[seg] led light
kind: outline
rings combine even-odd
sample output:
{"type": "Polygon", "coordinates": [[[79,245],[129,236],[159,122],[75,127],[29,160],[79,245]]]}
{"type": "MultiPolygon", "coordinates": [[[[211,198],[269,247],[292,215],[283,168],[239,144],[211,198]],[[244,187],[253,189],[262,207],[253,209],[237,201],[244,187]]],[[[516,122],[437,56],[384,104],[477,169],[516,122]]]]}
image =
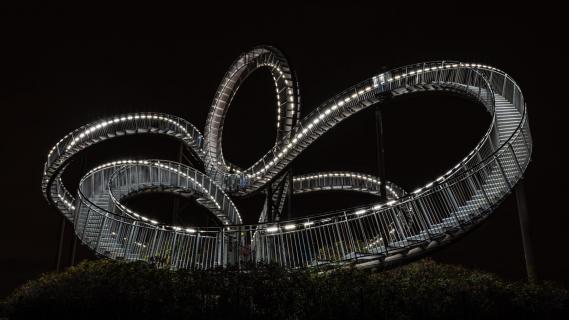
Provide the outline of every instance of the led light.
{"type": "Polygon", "coordinates": [[[416,194],[422,191],[424,189],[421,188],[419,188],[414,191],[412,192],[415,194],[416,194]]]}
{"type": "Polygon", "coordinates": [[[305,227],[309,227],[308,226],[314,225],[314,222],[310,221],[306,222],[302,225],[305,227]]]}
{"type": "Polygon", "coordinates": [[[296,228],[297,227],[293,224],[287,224],[289,225],[285,225],[284,228],[286,230],[292,230],[296,228]]]}
{"type": "Polygon", "coordinates": [[[187,228],[186,231],[190,233],[195,233],[196,231],[196,230],[191,228],[187,228]]]}
{"type": "Polygon", "coordinates": [[[364,209],[360,210],[359,210],[355,212],[356,215],[360,215],[366,213],[366,210],[364,209]]]}
{"type": "Polygon", "coordinates": [[[390,206],[397,202],[396,200],[392,200],[388,202],[387,201],[386,205],[390,206]]]}
{"type": "Polygon", "coordinates": [[[378,210],[383,206],[380,204],[376,205],[372,208],[374,210],[378,210]]]}
{"type": "Polygon", "coordinates": [[[270,227],[266,229],[266,231],[271,233],[274,232],[278,231],[280,229],[277,227],[270,227]]]}

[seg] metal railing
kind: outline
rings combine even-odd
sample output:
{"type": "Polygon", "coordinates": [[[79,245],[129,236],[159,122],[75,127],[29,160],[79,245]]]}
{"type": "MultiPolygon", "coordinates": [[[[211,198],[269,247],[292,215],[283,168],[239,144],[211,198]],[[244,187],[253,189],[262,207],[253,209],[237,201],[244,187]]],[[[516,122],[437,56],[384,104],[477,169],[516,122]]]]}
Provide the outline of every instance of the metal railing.
{"type": "MultiPolygon", "coordinates": [[[[206,154],[201,148],[204,139],[195,128],[180,118],[162,115],[145,122],[133,115],[124,116],[126,120],[102,126],[100,122],[83,127],[62,139],[50,153],[45,170],[43,184],[45,196],[71,220],[80,239],[99,254],[117,259],[153,261],[169,268],[208,268],[249,262],[270,261],[291,268],[337,266],[354,263],[362,267],[400,262],[449,242],[487,217],[512,189],[523,174],[530,160],[532,144],[524,98],[517,84],[506,73],[489,66],[440,61],[406,66],[377,75],[346,90],[325,102],[299,122],[292,130],[289,138],[279,141],[261,160],[241,172],[228,172],[224,168],[218,177],[207,176],[193,169],[174,162],[149,160],[116,162],[93,169],[81,181],[77,199],[66,190],[60,177],[67,163],[76,152],[107,137],[118,136],[117,132],[167,134],[184,140],[200,155],[206,154]],[[490,127],[472,152],[446,173],[414,191],[384,203],[377,203],[279,222],[242,225],[237,222],[238,212],[226,193],[238,195],[252,192],[260,188],[278,174],[304,149],[333,126],[368,106],[406,93],[431,90],[455,92],[480,102],[493,116],[490,127]],[[197,197],[210,199],[202,204],[209,208],[225,225],[210,228],[165,226],[121,205],[121,198],[138,191],[157,187],[177,193],[180,188],[195,192],[197,197]]],[[[299,182],[293,188],[307,190],[299,182]]]]}

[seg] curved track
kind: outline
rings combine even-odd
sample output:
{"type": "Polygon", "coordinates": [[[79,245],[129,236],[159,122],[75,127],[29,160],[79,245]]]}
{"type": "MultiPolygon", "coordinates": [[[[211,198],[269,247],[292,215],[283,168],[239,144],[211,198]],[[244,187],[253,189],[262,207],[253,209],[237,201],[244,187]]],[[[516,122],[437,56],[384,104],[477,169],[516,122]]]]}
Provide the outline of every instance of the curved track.
{"type": "MultiPolygon", "coordinates": [[[[169,268],[209,268],[245,262],[273,261],[290,268],[313,267],[336,267],[352,264],[362,267],[387,267],[407,261],[453,241],[486,218],[511,191],[529,164],[532,147],[525,102],[519,87],[507,74],[491,66],[450,61],[435,61],[406,66],[376,75],[345,90],[324,102],[305,117],[300,118],[300,97],[294,73],[280,51],[263,45],[241,55],[225,75],[215,95],[203,134],[184,119],[159,113],[137,113],[121,115],[88,124],[68,134],[50,150],[44,168],[42,187],[44,197],[74,224],[76,233],[82,242],[101,255],[117,259],[153,261],[169,268]],[[476,101],[492,115],[491,124],[475,148],[451,169],[414,191],[407,193],[396,185],[366,174],[342,171],[316,173],[294,177],[291,188],[285,178],[286,169],[303,150],[331,128],[363,109],[408,93],[424,91],[452,92],[476,101]],[[277,138],[274,146],[260,159],[248,168],[240,168],[225,160],[221,147],[223,123],[232,99],[242,82],[258,68],[268,68],[273,76],[277,98],[277,138]],[[359,207],[283,221],[272,221],[267,215],[267,203],[259,216],[259,224],[245,225],[231,197],[246,196],[281,183],[288,192],[301,193],[331,190],[344,190],[377,194],[381,182],[386,184],[388,200],[359,207]],[[67,191],[61,174],[78,153],[101,141],[136,134],[159,134],[179,139],[204,165],[205,173],[180,163],[161,160],[122,160],[100,165],[83,176],[76,192],[67,191]],[[220,226],[207,228],[165,225],[123,205],[126,198],[140,192],[167,192],[192,197],[216,216],[220,226]]],[[[283,194],[271,200],[282,208],[283,194]]]]}

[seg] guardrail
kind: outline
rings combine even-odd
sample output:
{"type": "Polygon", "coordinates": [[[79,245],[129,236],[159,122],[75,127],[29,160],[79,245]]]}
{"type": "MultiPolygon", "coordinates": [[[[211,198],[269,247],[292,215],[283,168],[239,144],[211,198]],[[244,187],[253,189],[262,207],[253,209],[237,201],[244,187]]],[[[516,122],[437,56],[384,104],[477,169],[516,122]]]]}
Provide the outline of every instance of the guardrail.
{"type": "MultiPolygon", "coordinates": [[[[164,134],[180,139],[209,165],[208,173],[216,168],[203,145],[211,136],[202,136],[197,129],[181,118],[153,113],[139,113],[121,116],[89,124],[64,137],[48,154],[42,185],[45,197],[71,220],[80,239],[99,254],[117,259],[153,261],[169,268],[209,268],[249,262],[270,261],[292,268],[315,267],[335,267],[353,263],[363,267],[403,262],[453,240],[486,218],[504,198],[522,176],[530,160],[532,145],[524,99],[519,86],[504,72],[489,66],[448,61],[437,61],[406,66],[382,73],[358,84],[329,99],[300,121],[257,162],[247,169],[234,167],[224,160],[219,163],[219,173],[212,176],[175,162],[159,160],[119,161],[97,167],[85,175],[80,184],[77,198],[65,189],[60,175],[75,154],[95,143],[128,134],[164,134]],[[444,174],[411,193],[406,193],[394,186],[394,197],[385,203],[377,203],[279,222],[244,225],[229,195],[242,195],[257,191],[265,186],[315,140],[334,126],[364,108],[401,95],[421,91],[450,91],[478,101],[493,115],[491,125],[475,148],[460,162],[444,174]],[[220,219],[220,226],[207,228],[164,225],[129,209],[120,202],[132,193],[159,187],[162,192],[191,192],[220,219]]],[[[295,189],[309,190],[296,179],[295,189]]],[[[222,132],[208,133],[220,138],[222,132]]],[[[316,174],[309,179],[325,179],[316,174]]]]}

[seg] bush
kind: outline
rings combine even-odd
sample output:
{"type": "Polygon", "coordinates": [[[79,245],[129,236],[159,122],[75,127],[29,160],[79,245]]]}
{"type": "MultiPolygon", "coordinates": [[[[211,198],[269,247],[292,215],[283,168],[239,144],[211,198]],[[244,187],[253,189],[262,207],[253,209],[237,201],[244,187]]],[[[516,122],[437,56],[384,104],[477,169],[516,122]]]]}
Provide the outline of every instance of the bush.
{"type": "Polygon", "coordinates": [[[291,272],[274,265],[254,266],[240,272],[230,269],[203,271],[182,270],[174,272],[157,268],[143,262],[129,263],[105,260],[82,263],[63,272],[46,274],[18,289],[2,303],[3,315],[10,319],[63,317],[74,318],[178,318],[213,319],[238,318],[263,319],[466,319],[514,317],[521,319],[538,319],[567,318],[569,314],[569,295],[567,291],[550,283],[531,284],[505,281],[491,274],[424,260],[392,270],[379,273],[350,269],[329,273],[319,273],[307,270],[291,272]]]}

